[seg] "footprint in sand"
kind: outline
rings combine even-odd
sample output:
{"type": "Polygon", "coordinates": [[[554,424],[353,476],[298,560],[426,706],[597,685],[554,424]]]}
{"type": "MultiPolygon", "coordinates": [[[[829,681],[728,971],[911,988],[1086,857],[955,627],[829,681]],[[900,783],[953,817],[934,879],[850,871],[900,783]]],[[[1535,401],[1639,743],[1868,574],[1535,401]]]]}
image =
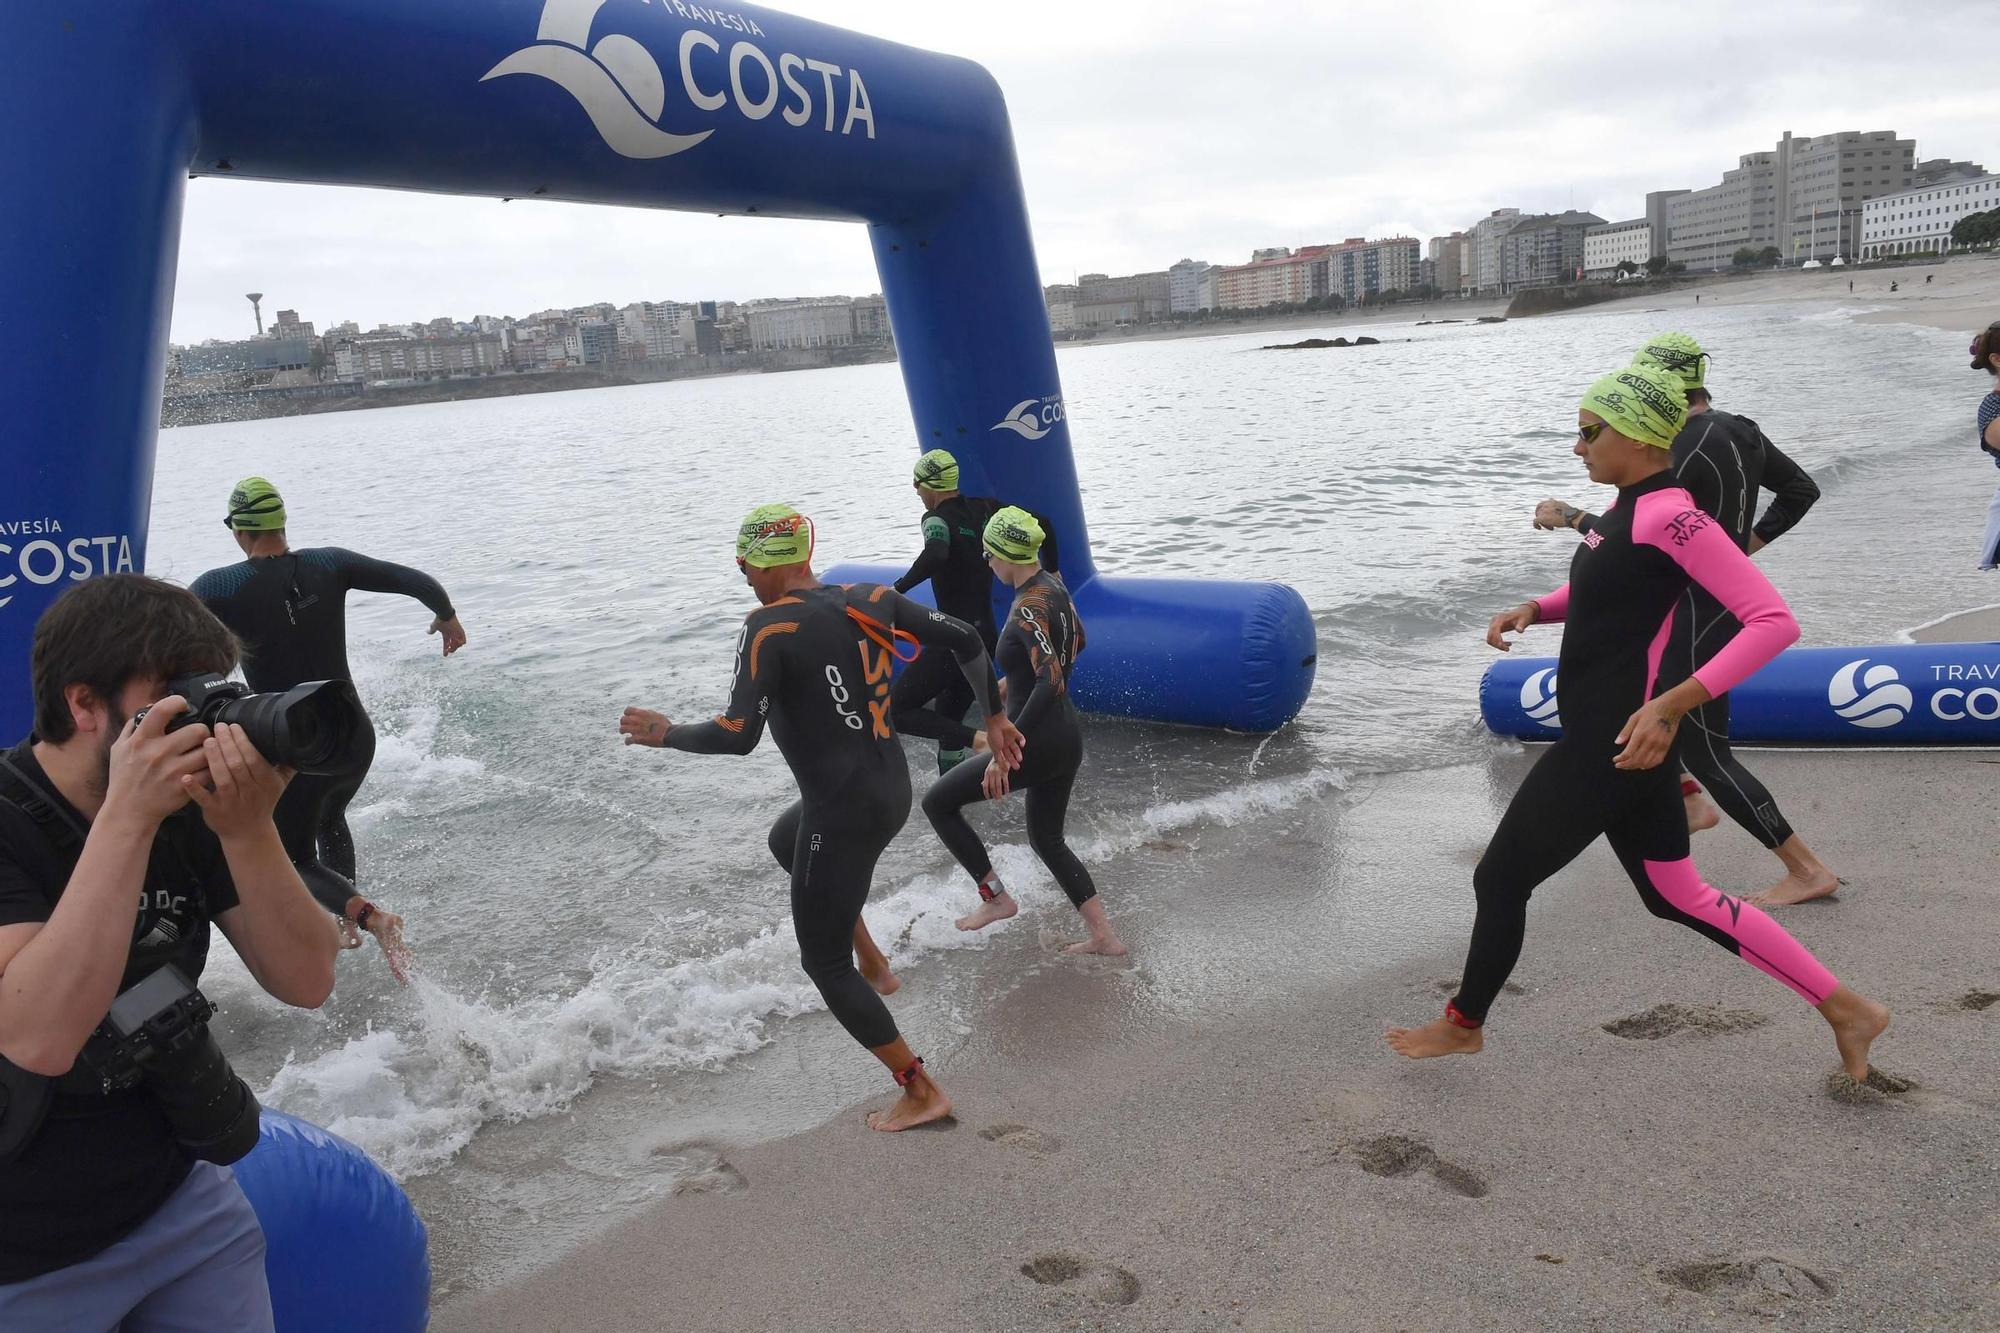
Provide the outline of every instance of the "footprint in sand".
{"type": "Polygon", "coordinates": [[[1060,1288],[1100,1305],[1127,1306],[1136,1302],[1140,1294],[1140,1283],[1132,1273],[1121,1267],[1103,1263],[1065,1251],[1056,1251],[1037,1256],[1020,1266],[1020,1272],[1042,1286],[1060,1288]]]}
{"type": "Polygon", "coordinates": [[[1871,1066],[1866,1079],[1858,1082],[1841,1070],[1829,1075],[1826,1084],[1827,1095],[1835,1101],[1856,1105],[1882,1105],[1892,1101],[1900,1101],[1918,1089],[1918,1085],[1911,1080],[1888,1074],[1871,1066]]]}
{"type": "Polygon", "coordinates": [[[1769,1016],[1757,1011],[1725,1009],[1714,1005],[1685,1006],[1667,1002],[1637,1014],[1602,1024],[1602,1029],[1612,1035],[1631,1040],[1658,1040],[1687,1030],[1708,1036],[1746,1031],[1762,1026],[1769,1021],[1769,1016]]]}
{"type": "Polygon", "coordinates": [[[1658,1278],[1669,1287],[1715,1298],[1736,1312],[1771,1317],[1796,1309],[1800,1302],[1824,1299],[1838,1291],[1836,1279],[1788,1259],[1770,1255],[1751,1255],[1738,1258],[1710,1257],[1659,1269],[1658,1278]]]}
{"type": "Polygon", "coordinates": [[[1483,1198],[1490,1190],[1482,1178],[1469,1169],[1441,1158],[1430,1146],[1419,1140],[1399,1135],[1387,1135],[1354,1142],[1348,1146],[1361,1168],[1369,1174],[1385,1177],[1397,1177],[1421,1171],[1429,1172],[1441,1188],[1465,1198],[1483,1198]]]}
{"type": "Polygon", "coordinates": [[[978,1138],[1038,1159],[1048,1156],[1060,1147],[1060,1142],[1056,1137],[1024,1125],[1007,1123],[994,1125],[978,1131],[978,1138]]]}
{"type": "Polygon", "coordinates": [[[676,1177],[672,1192],[675,1196],[734,1192],[747,1188],[747,1179],[712,1146],[697,1142],[666,1146],[655,1150],[652,1155],[669,1167],[676,1177]]]}
{"type": "Polygon", "coordinates": [[[1972,1012],[1980,1012],[2000,1002],[2000,993],[1979,990],[1975,990],[1967,993],[1956,1001],[1956,1007],[1962,1010],[1972,1012]]]}

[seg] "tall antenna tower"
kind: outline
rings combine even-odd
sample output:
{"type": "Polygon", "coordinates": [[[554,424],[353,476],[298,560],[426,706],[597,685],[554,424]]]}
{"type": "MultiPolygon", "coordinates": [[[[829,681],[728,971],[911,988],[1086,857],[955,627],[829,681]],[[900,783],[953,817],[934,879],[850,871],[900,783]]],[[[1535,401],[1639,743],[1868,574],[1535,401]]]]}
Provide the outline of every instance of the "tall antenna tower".
{"type": "Polygon", "coordinates": [[[261,337],[264,331],[261,318],[261,301],[264,294],[260,292],[247,294],[247,299],[252,303],[255,314],[257,334],[261,337]]]}

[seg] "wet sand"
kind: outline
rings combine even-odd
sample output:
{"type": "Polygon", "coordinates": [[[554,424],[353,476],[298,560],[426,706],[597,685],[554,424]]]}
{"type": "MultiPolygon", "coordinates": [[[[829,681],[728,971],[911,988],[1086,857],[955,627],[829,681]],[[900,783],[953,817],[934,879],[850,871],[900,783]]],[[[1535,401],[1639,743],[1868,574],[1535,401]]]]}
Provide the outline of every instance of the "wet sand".
{"type": "MultiPolygon", "coordinates": [[[[1650,918],[1601,842],[1536,896],[1516,993],[1496,1005],[1484,1055],[1412,1064],[1385,1050],[1381,1028],[1438,1014],[1461,962],[1473,861],[1533,754],[1388,779],[1099,871],[1112,911],[1142,895],[1173,910],[1126,911],[1129,963],[1047,959],[968,1021],[973,1035],[932,1061],[960,1108],[955,1125],[891,1137],[866,1130],[859,1104],[811,1132],[739,1150],[725,1139],[677,1148],[699,1163],[674,1197],[506,1288],[445,1306],[440,1330],[1756,1328],[2000,1328],[2000,896],[1993,891],[1992,797],[2000,788],[2000,755],[1849,752],[1750,756],[1803,834],[1849,883],[1839,896],[1779,914],[1845,981],[1896,1009],[1876,1065],[1915,1084],[1906,1092],[1829,1095],[1838,1065],[1825,1024],[1790,992],[1694,933],[1650,918]]],[[[1764,887],[1779,868],[1748,836],[1728,825],[1695,843],[1706,878],[1729,890],[1764,887]]],[[[826,1023],[787,1039],[830,1046],[844,1039],[826,1023]]],[[[926,971],[916,970],[895,1008],[922,1005],[926,971]]],[[[1040,905],[1011,929],[1069,926],[1040,905]]]]}
{"type": "Polygon", "coordinates": [[[1906,323],[1971,335],[2000,317],[2000,257],[1986,253],[1953,256],[1937,262],[1862,269],[1783,270],[1749,280],[1738,280],[1701,287],[1702,304],[1737,305],[1777,302],[1822,302],[1830,309],[1866,310],[1855,318],[1865,323],[1906,323]],[[1896,293],[1888,290],[1892,282],[1898,285],[1896,293]]]}

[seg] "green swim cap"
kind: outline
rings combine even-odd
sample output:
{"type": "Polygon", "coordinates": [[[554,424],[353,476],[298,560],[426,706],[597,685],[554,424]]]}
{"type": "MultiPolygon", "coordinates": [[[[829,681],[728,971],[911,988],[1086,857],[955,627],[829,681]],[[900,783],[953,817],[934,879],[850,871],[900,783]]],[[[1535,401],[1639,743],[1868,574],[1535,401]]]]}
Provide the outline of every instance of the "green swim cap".
{"type": "Polygon", "coordinates": [[[984,528],[983,545],[989,553],[1015,563],[1033,563],[1046,536],[1044,529],[1034,516],[1020,508],[1009,505],[995,513],[984,528]]]}
{"type": "Polygon", "coordinates": [[[1678,332],[1665,332],[1652,337],[1635,355],[1633,364],[1661,369],[1678,379],[1684,391],[1704,388],[1706,354],[1692,336],[1678,332]]]}
{"type": "Polygon", "coordinates": [[[914,481],[919,489],[936,492],[953,491],[958,490],[959,476],[959,466],[953,455],[942,449],[933,449],[920,457],[914,468],[914,481]]]}
{"type": "Polygon", "coordinates": [[[268,532],[286,529],[286,510],[281,496],[273,484],[261,477],[253,476],[239,481],[231,492],[225,526],[235,531],[268,532]]]}
{"type": "Polygon", "coordinates": [[[1601,377],[1589,387],[1578,407],[1598,415],[1622,436],[1666,450],[1687,419],[1687,410],[1681,382],[1676,376],[1654,367],[1635,364],[1601,377]]]}
{"type": "Polygon", "coordinates": [[[782,504],[765,504],[751,511],[740,527],[736,545],[736,557],[739,563],[763,569],[798,563],[810,560],[813,548],[813,532],[811,522],[790,506],[782,504]]]}

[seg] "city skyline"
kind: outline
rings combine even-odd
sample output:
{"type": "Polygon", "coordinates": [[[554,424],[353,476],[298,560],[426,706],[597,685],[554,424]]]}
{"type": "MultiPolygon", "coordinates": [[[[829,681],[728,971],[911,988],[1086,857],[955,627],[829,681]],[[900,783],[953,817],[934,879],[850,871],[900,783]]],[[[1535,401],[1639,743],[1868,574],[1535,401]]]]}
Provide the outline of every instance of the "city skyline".
{"type": "MultiPolygon", "coordinates": [[[[1800,136],[1885,127],[1916,140],[1919,157],[2000,158],[1979,101],[1974,42],[1939,51],[1886,36],[1866,13],[1780,5],[1745,17],[1717,4],[1676,7],[1675,30],[1728,37],[1672,42],[1636,22],[1654,11],[1552,3],[1510,12],[1507,24],[1479,27],[1442,6],[1403,7],[1392,16],[1253,6],[1218,26],[1212,5],[1011,6],[1006,23],[904,3],[800,0],[788,12],[979,59],[1008,92],[1045,283],[1072,282],[1080,273],[1155,271],[1186,255],[1239,264],[1258,246],[1322,244],[1348,236],[1435,236],[1465,229],[1496,207],[1632,218],[1649,190],[1706,187],[1787,129],[1800,136]],[[1552,42],[1549,32],[1573,31],[1589,42],[1552,42]]],[[[252,320],[243,292],[262,289],[325,328],[351,318],[369,326],[647,298],[738,300],[880,289],[863,232],[850,224],[736,218],[201,179],[190,183],[172,334],[177,343],[246,336],[252,320]]]]}

